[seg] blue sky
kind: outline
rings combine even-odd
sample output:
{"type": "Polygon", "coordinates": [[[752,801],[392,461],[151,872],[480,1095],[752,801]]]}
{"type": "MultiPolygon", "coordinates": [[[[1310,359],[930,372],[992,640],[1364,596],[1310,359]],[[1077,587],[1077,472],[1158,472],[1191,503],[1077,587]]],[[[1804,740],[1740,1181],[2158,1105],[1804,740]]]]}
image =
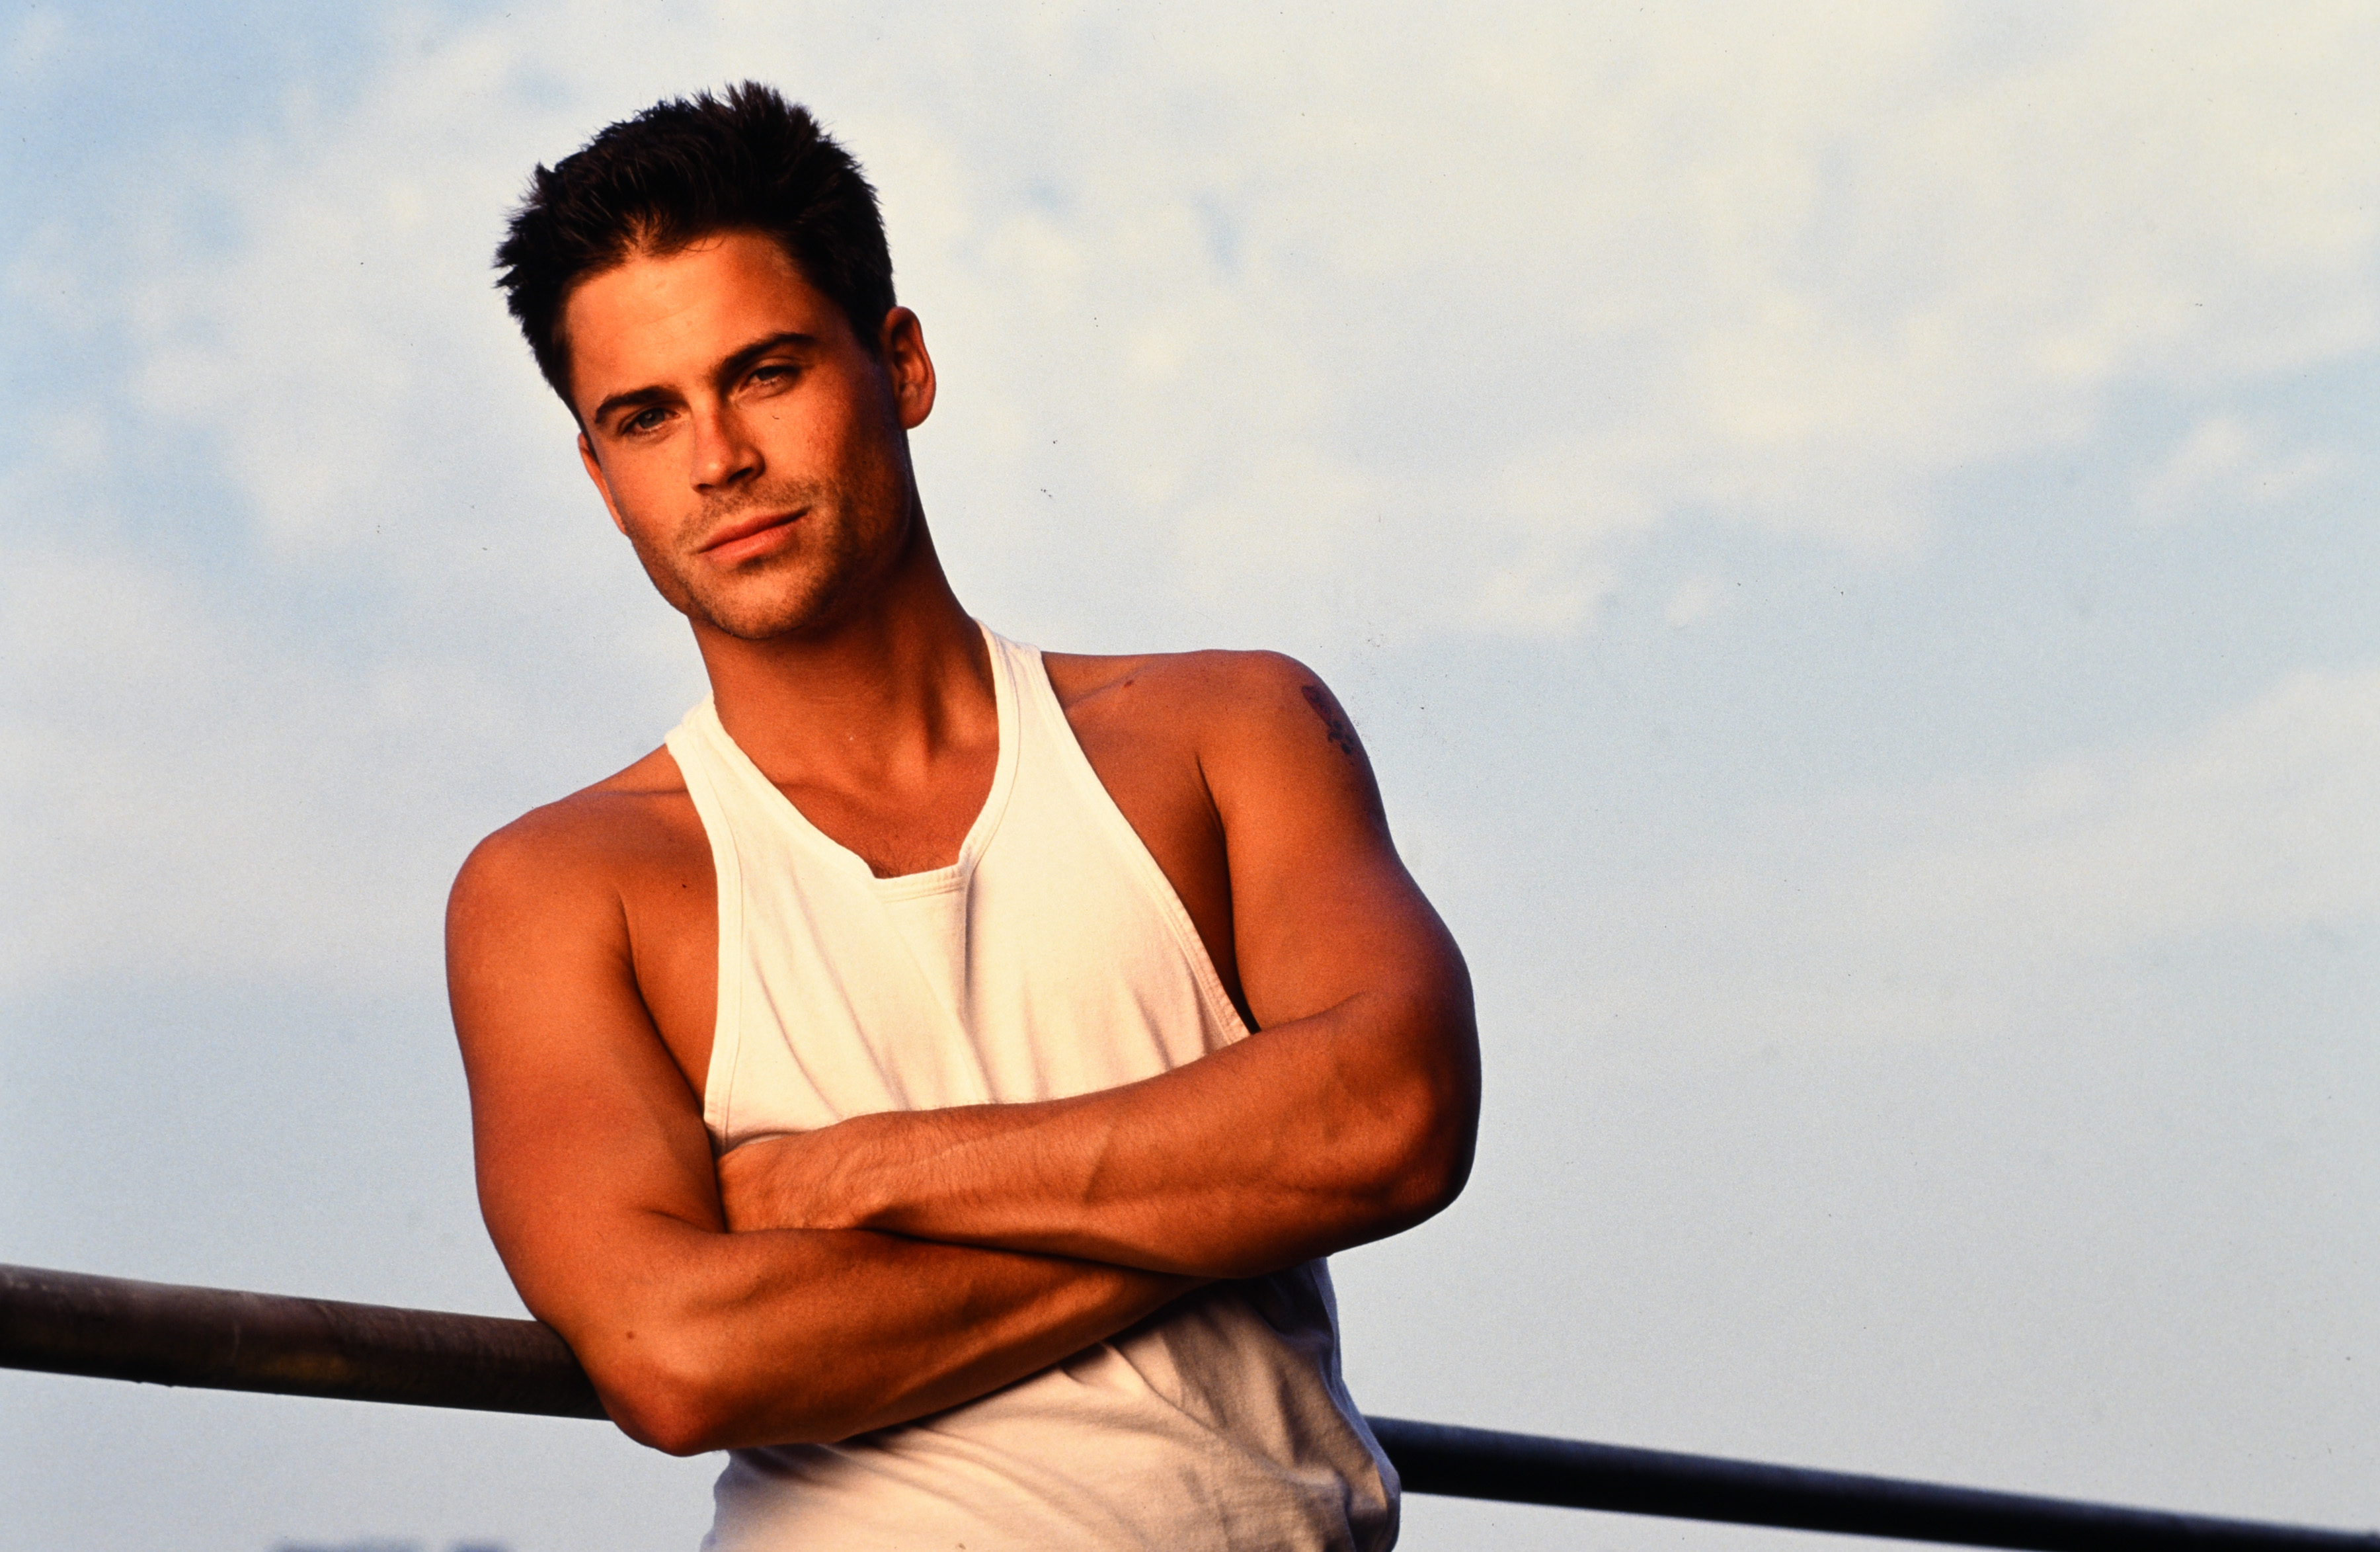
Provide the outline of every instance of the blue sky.
{"type": "MultiPolygon", "coordinates": [[[[609,528],[488,281],[487,256],[528,169],[658,96],[754,75],[811,103],[871,168],[944,391],[916,445],[929,510],[962,598],[999,629],[1057,649],[1281,646],[1330,678],[1372,744],[1402,846],[1473,959],[1490,1083],[1475,1184],[1446,1218],[1337,1263],[1357,1397],[1389,1413],[2270,1517],[2371,1523],[2380,1465],[2380,129],[2363,104],[2380,28],[2332,7],[1483,7],[1357,20],[1325,6],[149,7],[15,4],[0,14],[8,424],[0,450],[0,1256],[97,1272],[505,1313],[516,1307],[478,1226],[436,949],[444,884],[478,835],[641,753],[700,691],[691,647],[609,528]]],[[[599,1428],[0,1376],[7,1545],[214,1548],[377,1535],[605,1549],[692,1539],[711,1467],[650,1458],[599,1428]]],[[[1776,1535],[1415,1500],[1406,1546],[1749,1545],[1776,1535]]]]}

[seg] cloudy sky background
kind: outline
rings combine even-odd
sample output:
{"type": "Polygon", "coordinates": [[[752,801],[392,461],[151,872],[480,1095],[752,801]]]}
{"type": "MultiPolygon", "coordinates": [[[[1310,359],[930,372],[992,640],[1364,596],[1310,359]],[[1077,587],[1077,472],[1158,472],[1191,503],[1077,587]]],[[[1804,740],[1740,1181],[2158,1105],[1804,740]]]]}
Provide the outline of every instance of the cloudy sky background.
{"type": "MultiPolygon", "coordinates": [[[[492,288],[486,261],[528,169],[657,97],[753,75],[812,103],[881,185],[904,299],[922,312],[943,394],[916,445],[929,509],[961,596],[1006,632],[1067,650],[1266,644],[1300,654],[1337,686],[1371,745],[1407,856],[1469,950],[1490,1082],[1478,1173],[1454,1211],[1404,1239],[1338,1258],[1351,1383],[1373,1411],[2178,1508],[2367,1526],[2380,1519],[2380,520],[2379,13],[2341,6],[1601,7],[1047,6],[11,5],[0,13],[0,1260],[171,1280],[515,1314],[478,1222],[437,952],[444,886],[479,835],[647,750],[701,690],[691,645],[607,525],[492,288]]],[[[283,1541],[504,1539],[517,1552],[692,1546],[716,1465],[650,1457],[597,1424],[482,1418],[0,1374],[0,1546],[259,1550],[283,1541]]],[[[1406,1546],[1774,1548],[1786,1534],[1413,1499],[1406,1546]]]]}

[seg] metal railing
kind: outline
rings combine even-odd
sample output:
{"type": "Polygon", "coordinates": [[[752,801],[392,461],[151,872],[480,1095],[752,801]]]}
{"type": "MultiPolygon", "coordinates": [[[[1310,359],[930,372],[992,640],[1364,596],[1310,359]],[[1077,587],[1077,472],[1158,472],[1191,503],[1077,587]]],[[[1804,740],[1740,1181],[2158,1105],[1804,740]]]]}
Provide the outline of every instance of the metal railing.
{"type": "MultiPolygon", "coordinates": [[[[0,1366],[148,1383],[568,1417],[603,1418],[595,1392],[558,1334],[536,1322],[186,1287],[0,1265],[0,1366]]],[[[2380,1534],[2228,1520],[1377,1417],[1368,1420],[1410,1492],[2045,1552],[2380,1552],[2380,1534]]]]}

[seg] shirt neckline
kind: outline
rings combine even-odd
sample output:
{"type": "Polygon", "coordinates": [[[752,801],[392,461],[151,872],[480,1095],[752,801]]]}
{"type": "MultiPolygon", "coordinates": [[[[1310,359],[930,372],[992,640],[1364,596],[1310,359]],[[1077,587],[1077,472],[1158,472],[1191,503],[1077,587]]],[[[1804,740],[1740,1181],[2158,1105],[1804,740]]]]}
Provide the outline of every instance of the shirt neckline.
{"type": "Polygon", "coordinates": [[[941,868],[880,877],[865,859],[824,833],[756,765],[718,718],[714,696],[706,696],[702,705],[702,731],[728,767],[754,791],[755,798],[822,860],[865,883],[876,893],[892,899],[922,897],[963,886],[990,844],[1013,789],[1022,739],[1014,674],[1002,640],[977,620],[985,642],[992,677],[999,743],[992,783],[953,862],[941,868]]]}

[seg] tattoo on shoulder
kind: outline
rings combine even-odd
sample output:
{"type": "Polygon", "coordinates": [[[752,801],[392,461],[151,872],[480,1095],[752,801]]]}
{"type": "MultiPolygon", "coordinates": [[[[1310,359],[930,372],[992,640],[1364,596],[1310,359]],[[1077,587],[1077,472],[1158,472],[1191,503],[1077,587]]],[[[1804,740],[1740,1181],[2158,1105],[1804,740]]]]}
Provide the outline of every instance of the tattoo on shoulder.
{"type": "Polygon", "coordinates": [[[1329,740],[1351,760],[1360,760],[1359,747],[1353,730],[1328,693],[1318,685],[1308,684],[1302,687],[1304,698],[1323,724],[1329,740]]]}

